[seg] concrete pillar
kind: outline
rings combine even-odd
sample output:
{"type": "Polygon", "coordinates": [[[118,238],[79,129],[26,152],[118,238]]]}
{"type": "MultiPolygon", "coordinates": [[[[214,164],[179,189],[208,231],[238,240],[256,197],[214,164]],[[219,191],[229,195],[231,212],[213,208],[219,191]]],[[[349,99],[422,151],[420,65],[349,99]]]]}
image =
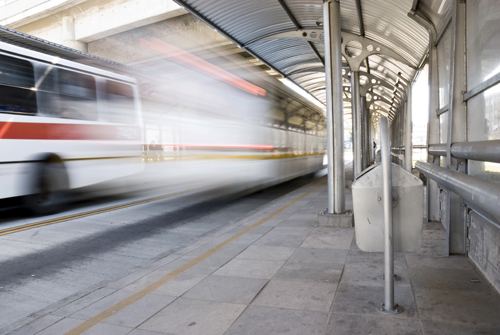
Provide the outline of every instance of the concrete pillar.
{"type": "Polygon", "coordinates": [[[61,44],[63,45],[80,51],[87,52],[87,44],[82,42],[76,41],[75,36],[75,18],[71,15],[67,15],[62,17],[61,22],[61,44]]]}

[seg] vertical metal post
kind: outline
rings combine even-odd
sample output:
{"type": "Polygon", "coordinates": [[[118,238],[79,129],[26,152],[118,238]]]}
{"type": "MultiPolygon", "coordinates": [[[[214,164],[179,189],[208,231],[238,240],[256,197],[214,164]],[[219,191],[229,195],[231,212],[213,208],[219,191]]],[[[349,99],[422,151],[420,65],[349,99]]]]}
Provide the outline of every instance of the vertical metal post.
{"type": "Polygon", "coordinates": [[[372,124],[372,114],[369,108],[367,113],[368,115],[368,126],[369,146],[369,162],[370,166],[371,164],[375,159],[375,156],[373,148],[374,137],[375,138],[373,129],[372,124]]]}
{"type": "Polygon", "coordinates": [[[405,163],[404,165],[406,170],[411,173],[412,167],[412,94],[411,83],[409,83],[407,91],[406,116],[406,123],[405,128],[406,126],[405,139],[405,163]]]}
{"type": "MultiPolygon", "coordinates": [[[[446,169],[450,169],[451,165],[451,134],[453,115],[453,100],[454,86],[456,47],[456,21],[457,17],[456,13],[457,9],[457,0],[453,0],[452,11],[452,19],[451,26],[447,29],[451,29],[451,37],[450,60],[449,84],[448,117],[448,124],[445,126],[448,128],[447,137],[446,169]]],[[[446,232],[446,251],[449,256],[451,234],[450,233],[450,192],[445,192],[445,207],[446,211],[444,215],[444,224],[446,232]]]]}
{"type": "Polygon", "coordinates": [[[389,131],[389,123],[387,117],[380,117],[380,124],[381,148],[381,154],[383,193],[383,203],[385,238],[384,264],[385,296],[385,302],[381,309],[382,312],[390,314],[395,314],[403,312],[403,308],[394,304],[394,259],[393,230],[392,201],[392,174],[389,131]]]}
{"type": "MultiPolygon", "coordinates": [[[[439,119],[436,114],[439,105],[438,88],[439,90],[438,75],[437,49],[434,45],[434,40],[431,39],[429,47],[428,79],[429,95],[428,117],[427,140],[427,154],[429,144],[439,143],[439,119]]],[[[427,221],[439,221],[439,190],[436,181],[429,178],[427,181],[427,221]]],[[[435,164],[440,165],[440,156],[433,156],[428,154],[428,162],[435,164]]]]}
{"type": "Polygon", "coordinates": [[[366,160],[365,153],[365,133],[364,129],[365,121],[364,107],[363,98],[361,95],[359,101],[360,105],[360,115],[361,133],[360,131],[361,137],[361,142],[360,146],[361,152],[361,168],[360,172],[364,170],[365,168],[365,158],[366,160]]]}
{"type": "Polygon", "coordinates": [[[354,132],[353,137],[354,142],[353,149],[354,147],[353,164],[353,173],[355,178],[359,175],[362,170],[361,152],[362,148],[361,125],[361,113],[360,92],[359,71],[351,71],[351,101],[352,109],[353,131],[354,132]]]}
{"type": "Polygon", "coordinates": [[[340,16],[340,4],[338,0],[325,0],[323,6],[324,43],[325,47],[325,58],[326,92],[327,108],[328,174],[328,213],[341,214],[345,212],[345,199],[344,192],[345,186],[343,146],[343,136],[344,130],[343,126],[342,71],[341,37],[340,16]]]}
{"type": "Polygon", "coordinates": [[[371,150],[369,132],[369,111],[367,107],[367,101],[366,96],[361,96],[362,116],[362,124],[363,130],[362,135],[363,139],[362,152],[362,160],[363,164],[362,169],[366,169],[370,164],[370,152],[371,150]]]}
{"type": "MultiPolygon", "coordinates": [[[[439,107],[439,80],[438,69],[437,48],[432,40],[430,42],[428,78],[429,90],[429,102],[427,138],[427,146],[428,162],[433,164],[440,165],[440,156],[433,156],[428,153],[429,145],[440,142],[439,135],[440,120],[436,113],[439,107]]],[[[440,192],[437,182],[429,178],[427,181],[427,221],[440,221],[440,192]]]]}
{"type": "MultiPolygon", "coordinates": [[[[466,64],[464,55],[466,51],[466,3],[459,0],[454,0],[452,22],[453,26],[452,45],[452,52],[451,59],[453,66],[450,65],[450,71],[454,71],[450,79],[450,88],[448,129],[447,148],[447,167],[459,172],[466,173],[467,169],[467,163],[451,157],[451,143],[467,141],[467,118],[466,107],[463,103],[462,92],[467,91],[466,64]]],[[[466,254],[466,244],[467,230],[466,223],[465,206],[462,198],[453,192],[448,192],[447,222],[449,229],[447,232],[448,239],[449,253],[466,254]]]]}

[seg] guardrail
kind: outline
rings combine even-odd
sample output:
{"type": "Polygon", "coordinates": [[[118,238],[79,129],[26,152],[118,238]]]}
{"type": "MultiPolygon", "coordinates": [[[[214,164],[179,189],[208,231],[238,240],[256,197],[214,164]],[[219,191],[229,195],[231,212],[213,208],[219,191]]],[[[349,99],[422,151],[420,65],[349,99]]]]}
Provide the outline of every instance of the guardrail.
{"type": "MultiPolygon", "coordinates": [[[[480,161],[495,162],[500,163],[500,140],[490,140],[486,141],[464,142],[453,143],[451,146],[451,156],[455,158],[480,161]]],[[[446,156],[447,152],[447,144],[430,144],[428,152],[432,155],[439,156],[446,156]]]]}
{"type": "Polygon", "coordinates": [[[439,184],[463,198],[465,202],[474,205],[500,221],[500,184],[496,184],[489,181],[482,180],[465,174],[437,166],[433,164],[420,161],[416,161],[416,169],[435,181],[439,184]]]}

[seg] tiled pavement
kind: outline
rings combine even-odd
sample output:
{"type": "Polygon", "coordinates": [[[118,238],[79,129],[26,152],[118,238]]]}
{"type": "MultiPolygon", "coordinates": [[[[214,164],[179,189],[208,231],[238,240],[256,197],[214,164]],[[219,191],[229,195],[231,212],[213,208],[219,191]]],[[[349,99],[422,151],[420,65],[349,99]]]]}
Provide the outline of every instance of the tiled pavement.
{"type": "MultiPolygon", "coordinates": [[[[79,298],[63,302],[40,313],[39,318],[16,330],[11,334],[116,334],[143,335],[166,334],[231,334],[426,334],[500,334],[500,297],[464,256],[444,257],[445,235],[439,223],[425,224],[423,246],[416,253],[395,255],[395,273],[401,278],[395,284],[395,301],[406,309],[402,314],[391,316],[379,313],[376,308],[384,299],[383,253],[366,253],[359,250],[354,242],[354,230],[316,227],[316,215],[326,204],[326,187],[323,180],[319,183],[307,185],[269,204],[259,212],[180,251],[79,298]]],[[[347,206],[351,205],[350,193],[347,189],[347,206]]]]}

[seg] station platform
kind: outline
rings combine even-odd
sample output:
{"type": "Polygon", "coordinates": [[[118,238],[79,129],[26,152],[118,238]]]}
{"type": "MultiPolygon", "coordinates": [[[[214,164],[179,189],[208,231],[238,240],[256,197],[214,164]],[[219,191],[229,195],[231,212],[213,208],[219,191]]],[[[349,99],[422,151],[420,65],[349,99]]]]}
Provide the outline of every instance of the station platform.
{"type": "MultiPolygon", "coordinates": [[[[395,273],[399,278],[395,284],[395,302],[404,308],[403,314],[389,316],[381,313],[376,309],[384,300],[383,253],[364,253],[356,247],[354,228],[317,227],[317,213],[325,208],[327,193],[325,176],[261,207],[244,218],[197,240],[184,248],[97,288],[83,296],[67,298],[32,316],[32,320],[9,333],[17,335],[99,334],[134,335],[173,334],[227,335],[244,334],[500,334],[500,296],[464,255],[445,257],[445,234],[439,223],[424,223],[424,245],[416,253],[395,253],[395,273]]],[[[351,189],[346,189],[346,207],[352,208],[351,189]]]]}

